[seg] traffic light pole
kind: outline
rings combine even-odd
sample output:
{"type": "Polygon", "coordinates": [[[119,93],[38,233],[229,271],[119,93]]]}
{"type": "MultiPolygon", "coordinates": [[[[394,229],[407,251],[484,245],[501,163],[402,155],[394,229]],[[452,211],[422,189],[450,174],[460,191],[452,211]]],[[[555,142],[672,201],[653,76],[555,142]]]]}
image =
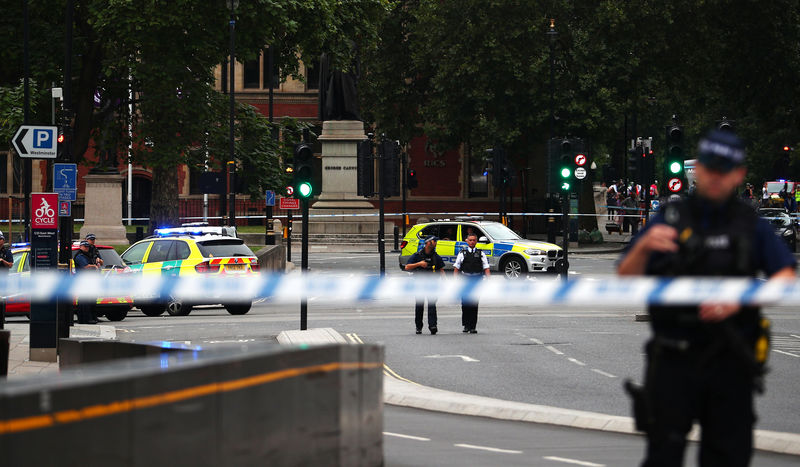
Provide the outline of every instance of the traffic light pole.
{"type": "MultiPolygon", "coordinates": [[[[386,188],[384,176],[386,156],[383,143],[379,147],[378,162],[380,186],[379,189],[379,220],[378,243],[378,247],[380,260],[379,265],[379,271],[381,276],[385,276],[385,242],[384,238],[385,234],[384,229],[384,218],[385,210],[384,201],[386,188]]],[[[382,143],[386,140],[382,138],[382,143]]]]}
{"type": "Polygon", "coordinates": [[[569,240],[569,214],[570,194],[570,190],[564,190],[562,194],[562,218],[563,238],[562,247],[564,254],[564,259],[566,266],[561,278],[564,281],[568,281],[568,269],[569,261],[568,263],[569,240]]]}
{"type": "Polygon", "coordinates": [[[401,175],[402,179],[401,192],[402,196],[401,200],[402,222],[401,220],[402,228],[402,238],[405,238],[406,232],[407,204],[406,206],[407,192],[408,177],[407,170],[407,154],[404,150],[401,157],[401,175]]]}
{"type": "MultiPolygon", "coordinates": [[[[309,219],[309,207],[308,198],[301,198],[302,220],[301,260],[301,274],[305,275],[308,270],[308,241],[309,219]]],[[[304,293],[301,297],[300,308],[300,322],[301,330],[307,330],[307,309],[308,305],[307,298],[304,293]]]]}

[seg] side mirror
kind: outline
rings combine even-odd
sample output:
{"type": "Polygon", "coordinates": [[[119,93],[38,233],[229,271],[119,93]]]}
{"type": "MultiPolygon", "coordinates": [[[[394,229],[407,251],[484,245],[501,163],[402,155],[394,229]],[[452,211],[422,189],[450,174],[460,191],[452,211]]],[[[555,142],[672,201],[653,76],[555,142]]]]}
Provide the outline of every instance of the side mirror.
{"type": "Polygon", "coordinates": [[[478,239],[478,243],[487,243],[489,242],[487,237],[486,236],[482,236],[478,239]]]}

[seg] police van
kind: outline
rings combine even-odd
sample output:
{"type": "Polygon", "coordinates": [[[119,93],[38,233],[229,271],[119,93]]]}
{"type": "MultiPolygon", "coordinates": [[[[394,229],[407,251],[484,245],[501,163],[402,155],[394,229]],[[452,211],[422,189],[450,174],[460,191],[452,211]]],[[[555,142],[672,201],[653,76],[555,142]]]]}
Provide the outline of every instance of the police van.
{"type": "Polygon", "coordinates": [[[443,259],[446,269],[452,269],[458,254],[463,248],[467,247],[466,238],[469,233],[474,232],[478,238],[477,248],[485,251],[492,272],[501,272],[508,278],[516,278],[532,273],[543,273],[558,274],[566,271],[563,249],[552,243],[523,239],[512,230],[501,223],[483,220],[475,217],[458,217],[453,220],[445,219],[414,225],[401,242],[400,266],[403,270],[411,255],[424,248],[424,239],[432,235],[439,237],[437,244],[436,251],[443,259]]]}

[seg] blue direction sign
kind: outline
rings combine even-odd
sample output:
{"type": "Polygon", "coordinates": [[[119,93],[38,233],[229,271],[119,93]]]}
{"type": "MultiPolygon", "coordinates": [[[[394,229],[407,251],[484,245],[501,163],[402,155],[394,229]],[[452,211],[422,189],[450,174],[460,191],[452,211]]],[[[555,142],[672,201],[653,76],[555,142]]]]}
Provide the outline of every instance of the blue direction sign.
{"type": "Polygon", "coordinates": [[[267,190],[265,193],[266,206],[275,206],[275,192],[271,190],[267,190]]]}
{"type": "Polygon", "coordinates": [[[75,201],[77,193],[77,164],[71,163],[53,163],[53,191],[59,194],[59,201],[75,201]]]}

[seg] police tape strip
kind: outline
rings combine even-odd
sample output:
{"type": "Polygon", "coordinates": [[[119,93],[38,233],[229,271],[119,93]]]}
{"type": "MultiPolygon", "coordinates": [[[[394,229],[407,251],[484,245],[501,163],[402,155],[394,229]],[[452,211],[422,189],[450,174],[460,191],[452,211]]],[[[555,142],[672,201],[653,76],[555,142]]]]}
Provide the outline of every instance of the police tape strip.
{"type": "Polygon", "coordinates": [[[114,274],[106,277],[87,273],[72,275],[53,272],[43,272],[26,276],[0,276],[0,295],[28,297],[37,301],[88,299],[99,297],[131,297],[135,302],[170,297],[196,303],[215,303],[240,302],[263,298],[275,303],[294,303],[303,297],[320,299],[317,303],[340,303],[382,300],[404,302],[416,296],[436,296],[441,302],[456,303],[463,299],[478,299],[485,304],[508,304],[538,307],[565,305],[595,308],[652,304],[680,305],[707,302],[733,302],[751,305],[800,305],[800,280],[770,281],[751,279],[698,278],[623,278],[612,276],[601,278],[572,278],[567,282],[549,276],[536,280],[508,280],[497,275],[487,279],[455,277],[449,274],[444,277],[411,275],[405,274],[387,277],[363,274],[343,276],[319,274],[263,274],[170,276],[166,275],[114,274]]]}

